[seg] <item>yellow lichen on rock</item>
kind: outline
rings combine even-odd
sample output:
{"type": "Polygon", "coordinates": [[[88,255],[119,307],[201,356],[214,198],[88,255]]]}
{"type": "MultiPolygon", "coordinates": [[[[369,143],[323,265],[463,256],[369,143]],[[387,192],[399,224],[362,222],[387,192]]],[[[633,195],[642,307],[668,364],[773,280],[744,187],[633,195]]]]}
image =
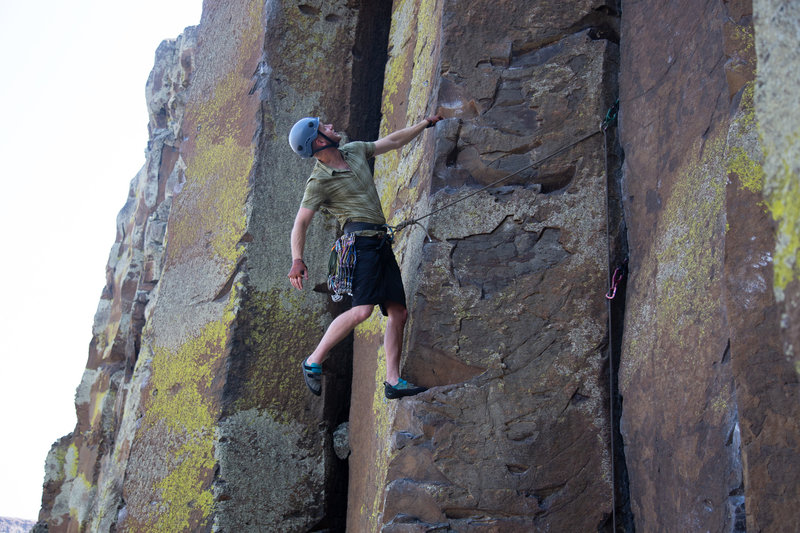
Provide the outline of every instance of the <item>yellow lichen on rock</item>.
{"type": "Polygon", "coordinates": [[[197,510],[203,519],[210,515],[213,501],[210,481],[213,476],[215,429],[220,413],[220,405],[209,391],[225,354],[230,335],[231,325],[235,317],[234,306],[237,298],[235,289],[230,292],[228,304],[220,320],[210,323],[195,337],[190,339],[175,352],[158,347],[153,351],[150,405],[146,412],[143,427],[167,436],[165,444],[171,455],[164,459],[170,467],[166,476],[154,483],[153,488],[161,503],[156,514],[147,521],[150,531],[179,531],[191,527],[190,515],[197,510]]]}
{"type": "Polygon", "coordinates": [[[716,301],[706,288],[715,271],[719,271],[722,258],[721,250],[716,237],[724,228],[725,177],[721,167],[725,145],[721,140],[707,141],[701,152],[699,148],[693,153],[701,153],[700,160],[694,164],[689,164],[666,202],[663,222],[666,229],[656,240],[658,267],[656,278],[656,288],[663,315],[658,319],[663,329],[673,341],[683,345],[687,340],[685,333],[686,328],[698,328],[701,332],[716,319],[716,301]]]}
{"type": "MultiPolygon", "coordinates": [[[[784,291],[791,282],[800,280],[800,176],[794,172],[787,156],[781,158],[780,171],[770,179],[768,185],[765,189],[765,194],[770,212],[777,225],[776,232],[776,242],[774,258],[774,288],[779,301],[783,300],[784,291]]],[[[800,148],[800,131],[787,144],[793,147],[790,153],[797,153],[800,148]]]]}
{"type": "Polygon", "coordinates": [[[169,242],[167,264],[170,264],[199,243],[210,241],[210,251],[232,269],[242,252],[236,245],[245,231],[247,216],[246,202],[250,189],[250,178],[255,158],[255,148],[252,142],[252,134],[247,132],[244,125],[249,123],[253,105],[248,97],[253,81],[247,66],[253,49],[257,49],[262,38],[260,2],[251,2],[247,9],[247,21],[237,33],[236,49],[228,51],[232,64],[219,79],[205,80],[210,86],[204,88],[203,93],[187,110],[186,121],[189,131],[185,132],[193,142],[185,155],[186,167],[185,176],[186,182],[176,199],[186,207],[173,212],[168,233],[169,242]]]}

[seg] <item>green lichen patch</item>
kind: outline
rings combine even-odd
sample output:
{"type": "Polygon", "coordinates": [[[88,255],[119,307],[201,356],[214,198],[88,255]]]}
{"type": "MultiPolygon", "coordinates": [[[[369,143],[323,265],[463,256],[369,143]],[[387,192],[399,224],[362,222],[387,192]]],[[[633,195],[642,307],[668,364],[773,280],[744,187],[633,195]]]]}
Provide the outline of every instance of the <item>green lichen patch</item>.
{"type": "Polygon", "coordinates": [[[704,146],[696,145],[689,153],[697,155],[680,169],[664,202],[664,207],[653,236],[653,249],[644,256],[631,281],[639,293],[652,295],[632,302],[631,314],[637,318],[626,331],[624,354],[620,374],[621,387],[626,387],[635,379],[638,372],[662,373],[669,362],[659,355],[667,351],[680,353],[684,371],[688,372],[705,364],[700,346],[712,333],[719,319],[718,286],[723,267],[725,218],[724,205],[726,195],[725,142],[717,138],[708,140],[704,146]]]}
{"type": "Polygon", "coordinates": [[[71,483],[69,503],[70,501],[69,514],[72,519],[80,524],[81,530],[83,530],[85,523],[89,518],[91,509],[89,502],[94,501],[94,497],[96,493],[96,488],[91,482],[86,479],[85,475],[81,472],[71,483]]]}
{"type": "MultiPolygon", "coordinates": [[[[404,85],[405,77],[412,64],[412,58],[407,54],[402,52],[407,43],[413,39],[415,26],[412,22],[416,17],[414,0],[402,0],[394,3],[392,15],[392,23],[389,35],[389,49],[394,51],[389,57],[384,77],[383,94],[383,104],[382,113],[386,116],[393,116],[396,110],[394,105],[406,100],[400,92],[404,85]]],[[[382,125],[382,135],[389,133],[382,125]]]]}
{"type": "Polygon", "coordinates": [[[246,200],[249,193],[249,180],[254,164],[255,152],[252,140],[257,101],[255,96],[250,96],[253,51],[260,50],[262,41],[261,2],[252,1],[244,8],[246,19],[241,26],[233,25],[236,30],[235,50],[228,66],[216,65],[226,73],[203,90],[202,94],[187,105],[185,124],[192,138],[191,147],[184,155],[187,167],[185,173],[186,182],[176,201],[181,208],[172,210],[168,232],[167,265],[174,263],[189,250],[203,250],[204,255],[210,252],[232,269],[237,263],[242,250],[236,246],[245,230],[247,217],[246,200]]]}
{"type": "MultiPolygon", "coordinates": [[[[390,55],[385,73],[382,109],[385,118],[381,125],[381,135],[386,135],[392,130],[407,126],[419,120],[432,110],[427,108],[438,67],[436,50],[441,7],[436,2],[428,0],[415,1],[406,0],[394,6],[390,36],[390,55]]],[[[419,191],[410,185],[415,174],[427,174],[430,170],[425,148],[421,141],[426,137],[424,132],[418,139],[400,150],[390,152],[376,158],[376,176],[378,180],[378,189],[384,209],[390,209],[394,206],[415,205],[419,198],[419,191]]]]}
{"type": "Polygon", "coordinates": [[[231,372],[225,400],[233,402],[233,411],[242,411],[254,408],[267,409],[276,420],[287,421],[302,419],[308,393],[301,377],[300,366],[303,358],[311,352],[315,338],[309,334],[309,318],[303,309],[299,300],[301,293],[275,290],[267,294],[251,288],[244,293],[237,321],[231,372]]]}
{"type": "Polygon", "coordinates": [[[800,175],[793,170],[790,160],[792,153],[797,154],[800,149],[800,130],[794,137],[793,143],[788,143],[793,147],[793,151],[782,157],[778,173],[768,178],[765,190],[769,210],[777,226],[776,231],[776,243],[774,257],[774,287],[777,300],[782,302],[786,288],[792,281],[800,280],[800,175]]]}
{"type": "Polygon", "coordinates": [[[71,443],[67,449],[65,454],[63,463],[64,467],[64,474],[68,479],[72,479],[76,477],[78,472],[78,462],[79,454],[78,449],[75,443],[71,443]]]}
{"type": "Polygon", "coordinates": [[[737,181],[737,186],[742,189],[761,196],[764,185],[765,178],[762,149],[757,140],[757,132],[754,101],[754,82],[750,82],[743,88],[738,108],[731,124],[726,155],[726,169],[728,174],[737,181]]]}
{"type": "Polygon", "coordinates": [[[215,465],[214,455],[215,427],[220,414],[219,402],[216,398],[214,379],[220,374],[229,339],[237,293],[235,286],[221,318],[208,324],[194,337],[189,339],[176,351],[155,347],[151,366],[150,402],[142,426],[145,432],[152,431],[166,435],[163,443],[168,455],[163,459],[167,467],[167,475],[153,483],[153,490],[161,504],[147,522],[148,531],[170,532],[191,529],[211,514],[213,499],[210,483],[215,465]]]}
{"type": "Polygon", "coordinates": [[[656,277],[657,298],[660,303],[660,321],[669,338],[680,345],[686,344],[686,331],[691,329],[703,336],[717,317],[717,302],[708,288],[721,273],[724,228],[725,224],[724,209],[726,177],[719,163],[723,160],[724,143],[718,140],[708,142],[704,148],[700,160],[685,169],[674,187],[668,200],[660,227],[667,228],[656,239],[658,270],[656,277]]]}
{"type": "Polygon", "coordinates": [[[729,156],[727,168],[728,172],[736,175],[738,179],[741,188],[750,192],[760,195],[763,189],[765,176],[762,165],[758,162],[752,159],[748,153],[741,147],[732,147],[729,151],[729,156]]]}
{"type": "Polygon", "coordinates": [[[374,423],[376,449],[372,451],[375,467],[372,471],[370,482],[374,484],[373,489],[374,499],[362,505],[362,512],[367,516],[371,531],[380,531],[380,521],[383,509],[384,490],[390,460],[388,448],[394,418],[396,412],[397,402],[390,402],[386,400],[382,386],[386,373],[386,365],[385,348],[381,346],[378,353],[378,363],[375,378],[375,390],[372,403],[372,415],[374,423]]]}
{"type": "Polygon", "coordinates": [[[67,474],[66,469],[67,454],[68,450],[62,447],[54,447],[48,455],[46,461],[45,469],[46,473],[45,484],[49,481],[54,481],[56,482],[65,480],[67,474]]]}

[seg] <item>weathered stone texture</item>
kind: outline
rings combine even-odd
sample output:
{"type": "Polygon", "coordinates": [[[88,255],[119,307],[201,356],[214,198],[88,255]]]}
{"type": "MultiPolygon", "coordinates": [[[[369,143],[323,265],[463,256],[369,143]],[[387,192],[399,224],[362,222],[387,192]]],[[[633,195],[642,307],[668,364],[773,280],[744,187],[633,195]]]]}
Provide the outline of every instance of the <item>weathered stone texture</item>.
{"type": "Polygon", "coordinates": [[[795,459],[800,448],[796,374],[781,345],[781,315],[775,299],[772,252],[776,247],[767,187],[763,187],[762,153],[758,135],[763,120],[753,105],[756,58],[750,2],[701,2],[673,1],[655,9],[644,3],[625,4],[622,37],[620,132],[625,153],[624,196],[631,257],[620,387],[624,402],[622,421],[632,506],[637,530],[657,531],[686,530],[737,531],[747,531],[793,531],[797,522],[798,463],[795,459]]]}
{"type": "Polygon", "coordinates": [[[145,167],[137,174],[120,215],[83,379],[76,393],[77,427],[48,454],[39,531],[509,531],[611,531],[611,510],[625,515],[626,479],[615,479],[623,455],[610,449],[608,318],[605,299],[608,245],[621,255],[624,207],[630,256],[620,374],[622,422],[632,513],[617,519],[618,530],[661,531],[793,531],[800,520],[800,403],[798,397],[800,102],[798,4],[784,0],[625,2],[620,41],[618,2],[579,0],[556,2],[422,0],[206,1],[199,26],[160,46],[147,88],[150,136],[145,167]],[[297,118],[316,114],[361,141],[407,126],[436,111],[446,118],[401,150],[378,156],[374,169],[384,209],[391,224],[443,209],[398,233],[394,246],[403,272],[410,310],[402,368],[404,377],[433,389],[415,398],[389,402],[383,396],[385,320],[377,312],[330,356],[321,399],[307,393],[298,368],[341,306],[331,304],[323,286],[330,244],[339,230],[333,218],[317,215],[305,244],[311,278],[302,294],[287,284],[290,229],[312,161],[298,160],[286,145],[286,134],[297,118]],[[609,156],[611,180],[606,181],[600,123],[620,89],[620,143],[625,152],[609,156]],[[612,176],[623,174],[621,193],[612,176]],[[514,172],[505,182],[477,191],[514,172]]]}
{"type": "Polygon", "coordinates": [[[781,312],[781,349],[785,357],[794,361],[796,373],[800,374],[800,262],[800,92],[794,89],[800,80],[800,51],[800,5],[796,2],[776,0],[754,0],[755,22],[755,47],[758,58],[758,71],[755,99],[759,133],[764,153],[763,176],[763,194],[775,224],[774,275],[773,291],[781,312]]]}
{"type": "MultiPolygon", "coordinates": [[[[434,527],[452,531],[597,530],[611,514],[609,431],[604,365],[605,189],[600,134],[577,144],[539,168],[522,171],[520,175],[424,221],[436,242],[426,244],[420,227],[405,229],[396,243],[411,303],[404,373],[410,380],[436,388],[416,398],[387,404],[377,393],[383,373],[382,322],[376,316],[357,332],[354,359],[354,384],[350,428],[352,450],[348,526],[352,531],[424,531],[434,527]]],[[[393,222],[424,214],[597,131],[602,115],[614,97],[606,89],[615,75],[616,44],[596,38],[598,29],[614,29],[614,18],[581,1],[558,7],[507,2],[395,2],[384,93],[384,133],[414,122],[438,108],[449,118],[401,152],[378,157],[375,170],[385,208],[393,222]]]]}
{"type": "Polygon", "coordinates": [[[304,116],[318,116],[353,135],[364,132],[368,109],[352,115],[351,104],[362,96],[357,90],[359,62],[369,63],[374,50],[361,49],[361,33],[375,31],[371,24],[386,23],[376,16],[377,3],[336,1],[301,4],[282,2],[268,5],[264,50],[254,89],[263,101],[254,186],[249,206],[248,234],[253,236],[248,246],[246,290],[239,315],[225,397],[226,425],[253,424],[259,433],[258,445],[246,434],[231,433],[224,447],[228,459],[221,461],[220,478],[225,479],[230,500],[220,503],[219,527],[236,529],[243,524],[259,524],[264,530],[299,531],[329,528],[335,532],[345,528],[347,463],[334,454],[332,433],[347,418],[349,409],[351,345],[346,342],[331,354],[321,399],[309,394],[299,372],[301,362],[311,352],[340,305],[332,305],[323,287],[330,248],[338,229],[335,220],[320,213],[314,220],[305,243],[305,258],[311,277],[303,294],[290,287],[285,274],[290,263],[289,234],[313,161],[301,160],[287,147],[286,136],[293,123],[304,116]],[[261,475],[244,483],[233,483],[228,475],[250,471],[253,464],[260,464],[261,475]],[[254,496],[263,492],[268,498],[254,496]]]}
{"type": "Polygon", "coordinates": [[[137,384],[132,384],[131,380],[139,352],[146,305],[152,298],[162,272],[166,224],[174,189],[181,179],[182,163],[178,154],[179,139],[178,130],[182,119],[184,90],[192,71],[192,56],[195,44],[195,29],[188,28],[177,40],[163,42],[156,52],[155,64],[147,84],[150,140],[147,148],[145,165],[133,179],[127,201],[117,217],[117,237],[109,256],[106,282],[95,317],[87,367],[75,398],[78,421],[75,431],[54,447],[49,456],[45,495],[39,520],[52,531],[77,531],[80,527],[103,531],[116,522],[117,512],[122,503],[122,479],[125,471],[131,428],[123,422],[132,411],[125,405],[138,395],[137,384]],[[58,491],[49,489],[54,483],[59,485],[58,491]]]}

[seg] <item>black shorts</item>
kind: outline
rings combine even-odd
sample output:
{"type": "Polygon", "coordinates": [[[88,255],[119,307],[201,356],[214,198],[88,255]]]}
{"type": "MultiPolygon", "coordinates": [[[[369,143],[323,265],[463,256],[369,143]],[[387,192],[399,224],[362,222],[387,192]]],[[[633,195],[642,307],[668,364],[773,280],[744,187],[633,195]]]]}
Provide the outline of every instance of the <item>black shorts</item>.
{"type": "Polygon", "coordinates": [[[352,305],[379,305],[384,316],[388,315],[385,305],[388,302],[396,302],[406,308],[406,298],[399,267],[392,251],[391,244],[383,237],[364,237],[358,236],[355,241],[356,253],[356,264],[353,277],[352,294],[352,305]]]}

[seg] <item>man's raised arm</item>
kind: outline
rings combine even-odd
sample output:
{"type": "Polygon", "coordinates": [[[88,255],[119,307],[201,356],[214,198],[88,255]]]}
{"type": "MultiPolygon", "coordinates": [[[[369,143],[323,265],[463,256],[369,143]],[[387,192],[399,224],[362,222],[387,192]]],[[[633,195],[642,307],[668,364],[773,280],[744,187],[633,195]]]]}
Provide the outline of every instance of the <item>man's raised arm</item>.
{"type": "Polygon", "coordinates": [[[375,156],[400,148],[409,142],[417,136],[425,129],[434,125],[444,117],[437,115],[428,117],[416,124],[394,132],[382,138],[375,141],[375,156]]]}

